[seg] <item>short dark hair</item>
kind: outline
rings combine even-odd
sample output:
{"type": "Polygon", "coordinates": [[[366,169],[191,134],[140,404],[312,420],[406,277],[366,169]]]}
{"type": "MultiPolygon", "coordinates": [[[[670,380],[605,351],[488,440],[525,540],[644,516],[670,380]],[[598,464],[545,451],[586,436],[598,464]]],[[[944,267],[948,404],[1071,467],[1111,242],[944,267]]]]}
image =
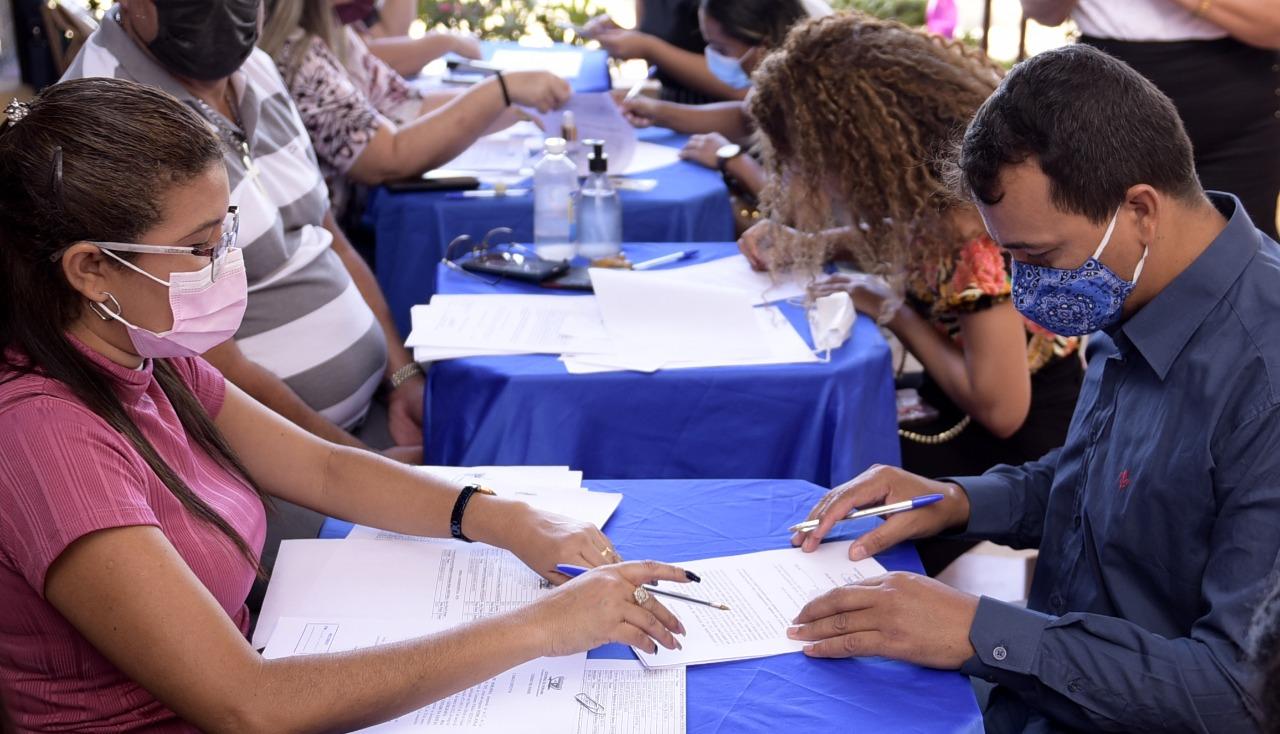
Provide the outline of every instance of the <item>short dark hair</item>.
{"type": "Polygon", "coordinates": [[[1134,185],[1147,184],[1162,192],[1189,200],[1202,195],[1192,156],[1192,146],[1172,101],[1149,81],[1122,62],[1087,45],[1075,44],[1036,55],[1014,67],[980,108],[966,130],[957,155],[957,183],[961,193],[990,205],[1002,200],[999,177],[1002,168],[1034,159],[1049,179],[1052,201],[1060,210],[1085,216],[1097,223],[1105,222],[1123,201],[1125,192],[1134,185]]]}
{"type": "Polygon", "coordinates": [[[701,0],[700,7],[706,14],[722,25],[725,33],[741,42],[754,46],[762,45],[774,48],[781,46],[791,27],[808,16],[800,0],[701,0]]]}

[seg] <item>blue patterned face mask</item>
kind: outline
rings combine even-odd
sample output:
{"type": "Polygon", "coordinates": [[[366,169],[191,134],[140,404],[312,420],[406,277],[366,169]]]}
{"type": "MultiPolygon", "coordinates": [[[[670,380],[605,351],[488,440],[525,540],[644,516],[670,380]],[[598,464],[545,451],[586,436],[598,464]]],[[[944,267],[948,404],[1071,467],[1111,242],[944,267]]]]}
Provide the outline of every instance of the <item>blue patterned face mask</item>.
{"type": "Polygon", "coordinates": [[[1079,267],[1074,269],[1061,269],[1022,263],[1015,260],[1013,264],[1012,292],[1015,308],[1026,317],[1053,333],[1063,336],[1081,336],[1112,326],[1119,321],[1124,303],[1134,288],[1141,274],[1148,250],[1144,248],[1143,255],[1135,269],[1133,281],[1127,281],[1102,264],[1099,259],[1110,241],[1119,213],[1117,208],[1095,253],[1079,267]]]}

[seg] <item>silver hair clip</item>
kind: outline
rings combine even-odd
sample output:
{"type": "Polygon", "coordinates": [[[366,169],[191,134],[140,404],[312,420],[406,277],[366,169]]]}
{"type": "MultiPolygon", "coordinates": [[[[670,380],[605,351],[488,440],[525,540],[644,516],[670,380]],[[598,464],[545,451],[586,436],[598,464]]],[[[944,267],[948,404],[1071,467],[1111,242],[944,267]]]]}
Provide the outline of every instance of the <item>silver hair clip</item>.
{"type": "Polygon", "coordinates": [[[15,98],[4,108],[4,112],[8,119],[8,124],[13,125],[19,122],[29,114],[31,109],[30,105],[15,98]]]}

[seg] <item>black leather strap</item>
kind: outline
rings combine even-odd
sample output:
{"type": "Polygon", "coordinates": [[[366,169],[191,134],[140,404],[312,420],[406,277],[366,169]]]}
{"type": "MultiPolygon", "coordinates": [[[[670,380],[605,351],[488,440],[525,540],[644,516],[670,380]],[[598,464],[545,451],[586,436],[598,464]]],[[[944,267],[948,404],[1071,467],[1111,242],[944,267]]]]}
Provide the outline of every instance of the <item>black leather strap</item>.
{"type": "Polygon", "coordinates": [[[474,542],[462,532],[462,522],[466,507],[475,493],[492,494],[490,490],[485,489],[478,485],[467,485],[461,491],[453,507],[450,522],[450,530],[452,537],[469,543],[474,542]]]}

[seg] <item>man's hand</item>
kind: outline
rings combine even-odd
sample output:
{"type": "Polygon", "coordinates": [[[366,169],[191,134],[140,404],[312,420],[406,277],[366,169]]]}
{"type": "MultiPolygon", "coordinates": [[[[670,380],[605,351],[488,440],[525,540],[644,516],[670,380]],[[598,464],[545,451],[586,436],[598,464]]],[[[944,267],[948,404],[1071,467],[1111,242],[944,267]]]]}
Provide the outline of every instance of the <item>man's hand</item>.
{"type": "Polygon", "coordinates": [[[819,519],[820,525],[813,531],[796,533],[792,540],[793,545],[802,546],[805,552],[813,552],[830,532],[835,523],[855,509],[894,503],[929,494],[944,494],[943,500],[919,509],[896,513],[887,517],[884,523],[859,538],[850,546],[849,555],[852,560],[864,559],[905,540],[933,536],[953,528],[965,527],[969,518],[969,504],[967,494],[958,485],[926,479],[897,468],[877,465],[831,491],[817,503],[806,520],[819,519]]]}
{"type": "Polygon", "coordinates": [[[976,653],[968,637],[978,605],[978,598],[951,588],[939,581],[915,574],[897,572],[836,588],[808,602],[786,633],[792,639],[810,642],[803,650],[807,656],[828,658],[881,656],[938,669],[955,670],[976,653]]]}

